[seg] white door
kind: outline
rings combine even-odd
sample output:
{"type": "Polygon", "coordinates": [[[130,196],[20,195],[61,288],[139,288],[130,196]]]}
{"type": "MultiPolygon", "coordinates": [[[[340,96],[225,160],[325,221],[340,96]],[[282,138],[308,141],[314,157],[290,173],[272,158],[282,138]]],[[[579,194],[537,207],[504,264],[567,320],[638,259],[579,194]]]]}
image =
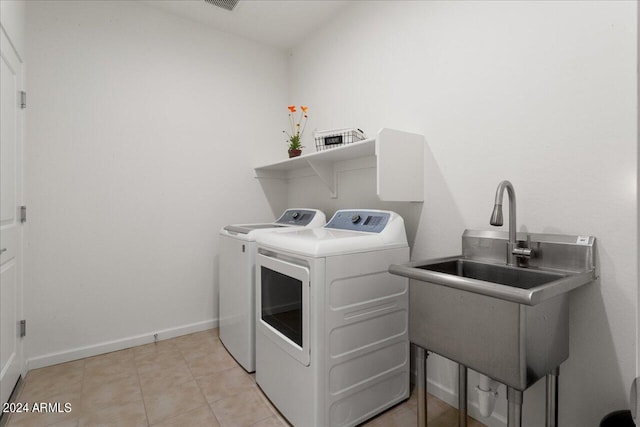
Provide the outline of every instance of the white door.
{"type": "Polygon", "coordinates": [[[0,326],[0,404],[7,402],[14,387],[20,376],[22,368],[22,348],[18,324],[22,314],[22,230],[19,213],[19,207],[22,202],[22,113],[19,103],[20,99],[19,92],[22,88],[22,64],[4,32],[1,30],[0,51],[0,124],[0,251],[0,326]]]}

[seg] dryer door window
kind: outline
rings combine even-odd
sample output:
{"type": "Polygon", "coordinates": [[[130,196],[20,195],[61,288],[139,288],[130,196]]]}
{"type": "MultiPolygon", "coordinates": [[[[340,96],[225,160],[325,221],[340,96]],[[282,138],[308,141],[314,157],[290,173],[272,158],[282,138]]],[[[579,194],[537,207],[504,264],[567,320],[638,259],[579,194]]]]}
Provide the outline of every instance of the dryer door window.
{"type": "Polygon", "coordinates": [[[303,334],[302,325],[302,281],[296,279],[263,266],[261,269],[261,284],[262,290],[261,313],[261,317],[263,321],[270,325],[296,344],[301,347],[303,334]]]}
{"type": "Polygon", "coordinates": [[[256,260],[257,297],[256,304],[258,321],[256,323],[259,332],[263,334],[279,347],[306,366],[310,363],[309,328],[309,309],[310,303],[309,268],[269,256],[258,254],[256,260]]]}

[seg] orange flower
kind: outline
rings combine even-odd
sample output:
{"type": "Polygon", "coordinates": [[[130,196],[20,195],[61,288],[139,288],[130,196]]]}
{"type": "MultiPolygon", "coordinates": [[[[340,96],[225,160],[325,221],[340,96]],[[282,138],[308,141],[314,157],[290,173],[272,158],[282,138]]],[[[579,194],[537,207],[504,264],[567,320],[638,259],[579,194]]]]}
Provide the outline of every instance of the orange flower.
{"type": "Polygon", "coordinates": [[[297,111],[295,105],[290,105],[286,108],[290,111],[289,116],[289,120],[291,128],[290,132],[286,131],[282,131],[288,136],[289,149],[299,149],[304,147],[301,144],[302,135],[303,135],[308,117],[307,112],[309,107],[305,106],[300,106],[300,112],[299,116],[296,115],[297,111]]]}

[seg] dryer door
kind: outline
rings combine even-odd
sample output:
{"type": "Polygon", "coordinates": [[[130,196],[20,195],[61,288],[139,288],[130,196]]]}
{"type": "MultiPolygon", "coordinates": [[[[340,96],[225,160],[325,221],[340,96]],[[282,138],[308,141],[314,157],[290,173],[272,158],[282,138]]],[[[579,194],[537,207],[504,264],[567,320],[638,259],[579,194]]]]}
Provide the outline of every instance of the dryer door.
{"type": "Polygon", "coordinates": [[[257,294],[257,325],[261,332],[276,344],[284,351],[306,366],[310,364],[309,333],[309,311],[310,307],[309,268],[260,254],[258,254],[256,262],[257,294]]]}

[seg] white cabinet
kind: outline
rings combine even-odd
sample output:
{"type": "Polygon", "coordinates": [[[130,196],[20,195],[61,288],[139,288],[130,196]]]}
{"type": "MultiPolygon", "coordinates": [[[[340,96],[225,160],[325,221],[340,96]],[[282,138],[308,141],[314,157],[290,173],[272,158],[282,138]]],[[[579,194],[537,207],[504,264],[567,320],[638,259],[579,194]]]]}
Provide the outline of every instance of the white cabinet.
{"type": "Polygon", "coordinates": [[[381,201],[401,201],[420,202],[424,201],[424,136],[417,134],[383,128],[378,133],[376,137],[335,148],[309,154],[254,168],[258,179],[280,179],[285,181],[293,178],[296,172],[302,169],[311,169],[327,187],[332,197],[336,198],[336,173],[339,166],[347,171],[351,164],[353,168],[370,166],[376,168],[377,194],[381,201]]]}

